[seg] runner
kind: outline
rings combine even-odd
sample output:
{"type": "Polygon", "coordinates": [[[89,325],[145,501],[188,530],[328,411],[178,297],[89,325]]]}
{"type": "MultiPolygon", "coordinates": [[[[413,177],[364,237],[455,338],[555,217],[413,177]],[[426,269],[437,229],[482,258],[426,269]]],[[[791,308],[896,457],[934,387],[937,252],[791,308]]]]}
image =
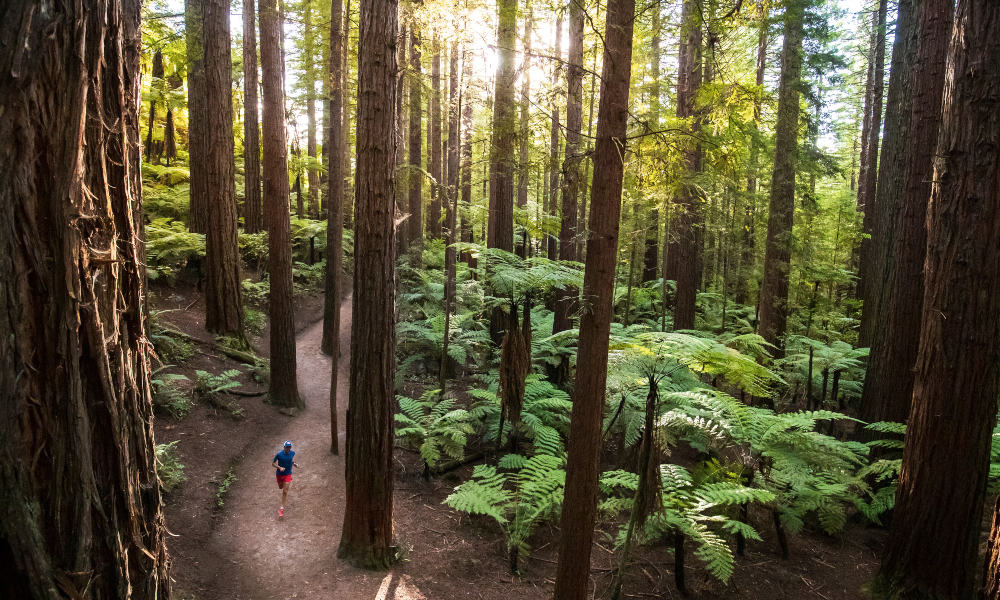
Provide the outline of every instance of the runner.
{"type": "Polygon", "coordinates": [[[292,468],[299,465],[293,461],[295,453],[292,449],[292,441],[285,441],[283,451],[276,454],[271,465],[277,468],[276,475],[278,487],[282,489],[282,501],[279,510],[279,517],[283,517],[283,511],[292,478],[292,468]]]}

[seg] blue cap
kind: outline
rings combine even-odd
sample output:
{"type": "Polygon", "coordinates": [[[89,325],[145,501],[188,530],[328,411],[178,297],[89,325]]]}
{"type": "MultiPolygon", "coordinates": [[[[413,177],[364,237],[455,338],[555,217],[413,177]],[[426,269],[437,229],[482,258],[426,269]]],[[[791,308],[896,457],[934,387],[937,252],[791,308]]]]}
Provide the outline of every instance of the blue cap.
{"type": "Polygon", "coordinates": [[[284,443],[284,447],[290,447],[292,446],[292,442],[290,440],[286,440],[284,443]]]}

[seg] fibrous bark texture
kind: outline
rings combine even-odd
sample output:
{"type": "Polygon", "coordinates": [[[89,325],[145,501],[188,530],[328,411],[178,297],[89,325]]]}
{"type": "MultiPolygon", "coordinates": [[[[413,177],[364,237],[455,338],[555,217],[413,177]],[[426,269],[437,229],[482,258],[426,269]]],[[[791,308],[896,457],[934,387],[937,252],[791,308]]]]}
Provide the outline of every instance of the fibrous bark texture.
{"type": "Polygon", "coordinates": [[[859,345],[867,347],[880,332],[879,316],[884,314],[882,309],[887,283],[889,258],[895,239],[893,228],[898,218],[912,103],[911,77],[917,50],[917,38],[924,0],[899,0],[887,98],[881,153],[878,163],[878,178],[874,205],[869,201],[865,208],[863,231],[871,237],[862,240],[859,247],[858,292],[863,304],[863,310],[859,335],[859,345]]]}
{"type": "MultiPolygon", "coordinates": [[[[583,71],[583,42],[584,10],[578,1],[569,0],[569,43],[568,56],[566,144],[563,167],[565,174],[565,187],[562,197],[562,215],[559,239],[559,259],[566,261],[580,261],[577,238],[578,232],[578,198],[581,185],[580,176],[582,157],[581,133],[582,129],[583,71]]],[[[553,323],[553,333],[569,330],[572,326],[572,317],[574,302],[579,292],[575,289],[561,289],[556,291],[556,299],[553,323]]],[[[568,358],[563,363],[563,372],[568,373],[568,358]]]]}
{"type": "Polygon", "coordinates": [[[513,193],[514,175],[517,169],[514,151],[514,145],[517,135],[517,121],[515,111],[514,93],[517,73],[514,67],[514,51],[517,15],[517,0],[498,0],[498,46],[499,62],[495,87],[490,165],[488,247],[500,249],[513,252],[513,212],[514,200],[513,193]]]}
{"type": "Polygon", "coordinates": [[[775,154],[765,251],[764,276],[760,293],[760,310],[759,333],[768,342],[777,346],[776,356],[783,356],[783,341],[787,323],[791,249],[790,245],[794,214],[795,180],[795,165],[798,149],[799,88],[801,76],[804,9],[801,0],[791,0],[786,7],[776,130],[775,154]]]}
{"type": "Polygon", "coordinates": [[[592,202],[590,213],[583,297],[588,308],[581,317],[578,364],[569,438],[565,494],[554,597],[558,600],[585,600],[589,586],[590,560],[595,522],[600,465],[601,429],[606,390],[608,347],[613,310],[612,300],[618,244],[625,148],[632,56],[632,43],[635,14],[635,0],[612,0],[608,5],[594,172],[592,202]]]}
{"type": "Polygon", "coordinates": [[[927,211],[927,245],[923,315],[913,398],[890,538],[879,574],[881,583],[893,597],[967,599],[976,598],[974,562],[977,554],[1000,375],[1000,296],[993,292],[1000,286],[1000,4],[992,0],[958,0],[948,55],[940,131],[936,148],[931,198],[927,211]]]}
{"type": "Polygon", "coordinates": [[[206,329],[210,332],[233,338],[242,346],[246,346],[244,329],[235,190],[235,171],[232,93],[232,64],[230,42],[229,0],[202,0],[205,70],[205,120],[203,127],[207,152],[205,169],[208,182],[205,198],[208,210],[209,226],[206,235],[206,285],[205,290],[206,312],[206,329]]]}
{"type": "Polygon", "coordinates": [[[85,0],[75,3],[49,3],[15,0],[5,3],[0,28],[0,218],[0,516],[0,597],[13,599],[108,598],[154,599],[168,597],[170,588],[160,487],[156,474],[149,375],[153,353],[144,322],[145,264],[138,114],[140,70],[140,2],[136,0],[85,0]]]}
{"type": "Polygon", "coordinates": [[[395,0],[362,0],[360,7],[357,158],[356,187],[357,198],[350,395],[347,423],[346,458],[346,498],[344,524],[338,555],[355,565],[370,568],[385,568],[397,558],[392,541],[392,525],[395,347],[395,295],[394,270],[395,248],[395,123],[397,4],[395,0]]]}
{"type": "Polygon", "coordinates": [[[263,166],[265,219],[268,232],[270,289],[269,302],[271,376],[269,398],[272,403],[284,406],[300,406],[302,402],[297,387],[293,302],[287,147],[283,101],[283,63],[280,43],[281,21],[276,0],[260,0],[259,13],[263,100],[263,166]]]}
{"type": "MultiPolygon", "coordinates": [[[[701,228],[699,214],[702,200],[696,187],[689,181],[677,198],[679,214],[673,226],[673,240],[668,251],[668,259],[672,264],[676,282],[676,297],[673,320],[674,329],[694,329],[697,290],[699,279],[700,239],[696,229],[701,228]]],[[[692,119],[689,128],[693,137],[698,137],[701,127],[695,104],[696,96],[702,81],[702,21],[696,0],[685,0],[683,6],[679,58],[677,105],[677,118],[692,119]]],[[[702,158],[700,144],[692,139],[684,152],[687,176],[692,177],[701,170],[702,158]]]]}
{"type": "Polygon", "coordinates": [[[206,170],[208,149],[205,128],[205,116],[206,106],[203,16],[203,0],[185,0],[185,36],[187,60],[188,86],[188,145],[190,170],[189,189],[190,198],[188,227],[191,232],[207,233],[208,225],[207,187],[209,183],[206,170]]]}
{"type": "Polygon", "coordinates": [[[431,130],[427,140],[430,147],[430,168],[432,179],[430,209],[427,218],[426,231],[429,238],[439,239],[442,235],[442,198],[445,186],[443,174],[442,151],[441,78],[441,47],[439,34],[435,31],[432,44],[434,53],[432,58],[431,81],[431,92],[428,124],[431,130]]]}
{"type": "Polygon", "coordinates": [[[883,258],[887,263],[882,268],[889,280],[884,292],[883,313],[877,316],[880,334],[870,340],[871,348],[860,408],[860,417],[867,422],[884,421],[907,422],[912,397],[914,376],[913,369],[919,348],[926,245],[926,210],[931,191],[931,180],[927,175],[933,168],[934,154],[941,117],[941,105],[948,47],[952,26],[954,0],[925,0],[920,19],[916,56],[909,86],[912,96],[901,185],[897,221],[891,231],[894,238],[892,251],[883,258]]]}
{"type": "MultiPolygon", "coordinates": [[[[340,317],[342,266],[343,208],[343,161],[340,155],[343,149],[342,108],[342,91],[340,85],[333,85],[330,90],[329,109],[330,114],[328,163],[329,167],[328,188],[326,203],[328,220],[327,229],[327,256],[324,307],[324,321],[321,351],[333,357],[331,373],[330,405],[331,431],[331,453],[339,455],[339,427],[337,421],[338,364],[340,355],[340,317]]],[[[331,7],[330,45],[328,75],[330,81],[340,83],[343,46],[343,0],[333,0],[331,7]]]]}
{"type": "Polygon", "coordinates": [[[254,0],[243,0],[243,54],[244,76],[244,130],[245,134],[244,161],[245,190],[244,213],[244,228],[247,233],[257,233],[263,230],[263,212],[261,188],[260,137],[258,106],[258,68],[256,35],[256,13],[254,0]]]}
{"type": "Polygon", "coordinates": [[[422,83],[420,79],[421,67],[421,60],[420,41],[416,27],[411,25],[410,46],[410,77],[409,94],[410,104],[409,127],[409,163],[408,178],[410,187],[409,192],[409,211],[410,215],[407,221],[406,246],[422,240],[422,185],[423,177],[421,164],[422,152],[422,104],[421,93],[422,83]]]}
{"type": "MultiPolygon", "coordinates": [[[[553,95],[550,132],[550,142],[548,166],[548,192],[545,197],[544,206],[545,213],[550,216],[556,215],[558,211],[560,180],[559,143],[560,121],[559,93],[553,95]]],[[[560,11],[557,16],[553,68],[551,84],[554,89],[558,89],[561,70],[562,52],[562,33],[563,15],[560,11]]],[[[546,242],[544,246],[547,258],[554,261],[559,255],[557,240],[552,236],[546,236],[546,242]]]]}

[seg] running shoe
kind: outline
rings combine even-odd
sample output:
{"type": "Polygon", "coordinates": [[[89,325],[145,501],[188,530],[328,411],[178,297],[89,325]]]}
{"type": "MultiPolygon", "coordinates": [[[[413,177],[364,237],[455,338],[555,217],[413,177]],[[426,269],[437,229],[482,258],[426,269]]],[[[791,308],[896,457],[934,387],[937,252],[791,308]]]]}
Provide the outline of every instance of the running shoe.
{"type": "Polygon", "coordinates": [[[280,508],[279,509],[279,517],[283,517],[283,507],[282,507],[280,508]]]}

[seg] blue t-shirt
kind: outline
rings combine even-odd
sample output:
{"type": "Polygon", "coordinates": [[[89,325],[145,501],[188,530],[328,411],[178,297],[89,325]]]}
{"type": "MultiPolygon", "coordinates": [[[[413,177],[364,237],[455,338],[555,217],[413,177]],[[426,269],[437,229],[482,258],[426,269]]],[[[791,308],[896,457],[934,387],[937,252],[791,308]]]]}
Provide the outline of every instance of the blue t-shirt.
{"type": "Polygon", "coordinates": [[[277,461],[279,466],[284,468],[284,471],[276,470],[277,475],[292,475],[293,459],[296,451],[291,451],[286,454],[283,450],[275,456],[274,461],[277,461]]]}

